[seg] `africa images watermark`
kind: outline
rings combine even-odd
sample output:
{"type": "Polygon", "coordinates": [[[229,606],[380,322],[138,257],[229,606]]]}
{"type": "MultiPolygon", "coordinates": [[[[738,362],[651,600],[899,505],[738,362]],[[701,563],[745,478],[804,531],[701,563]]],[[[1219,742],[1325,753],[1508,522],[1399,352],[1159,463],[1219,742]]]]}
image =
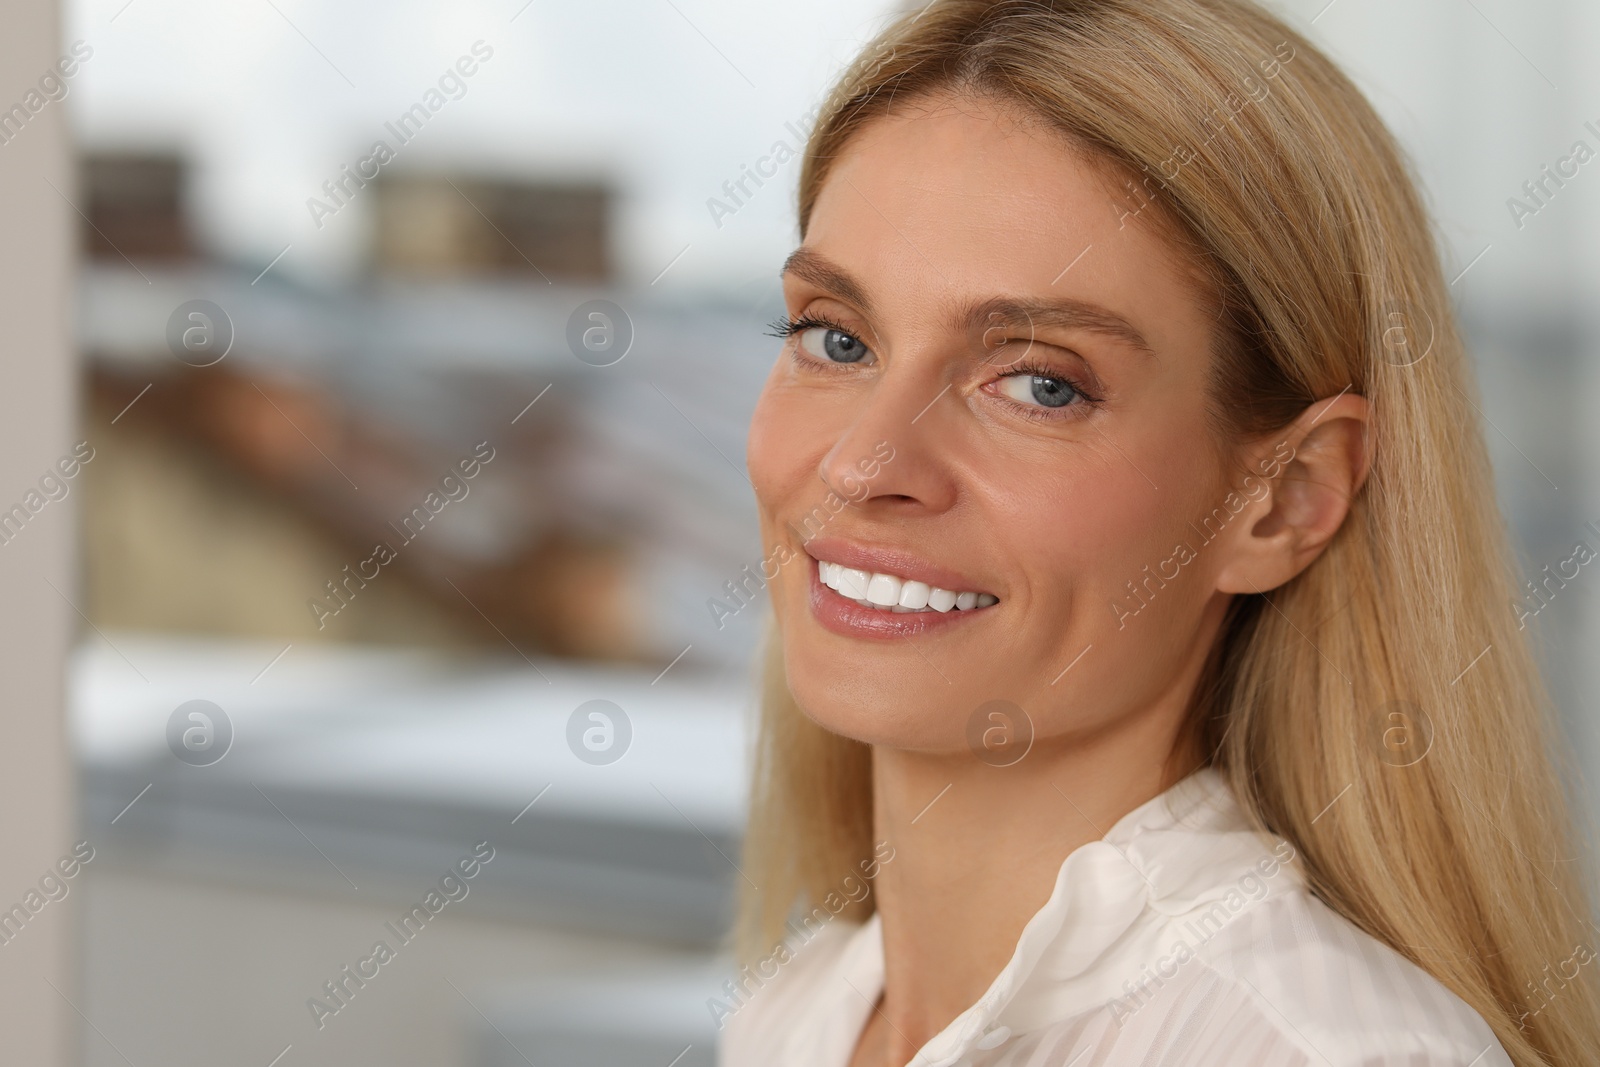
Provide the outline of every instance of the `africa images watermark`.
{"type": "MultiPolygon", "coordinates": [[[[1557,159],[1553,166],[1549,164],[1542,165],[1537,176],[1523,183],[1521,190],[1526,200],[1515,196],[1507,198],[1506,205],[1517,230],[1523,229],[1527,218],[1537,214],[1553,200],[1559,190],[1579,175],[1581,167],[1596,156],[1596,150],[1586,141],[1580,138],[1574,141],[1567,154],[1557,159]]],[[[1584,122],[1584,128],[1600,142],[1600,127],[1593,120],[1584,122]]]]}
{"type": "MultiPolygon", "coordinates": [[[[831,487],[822,501],[803,516],[798,525],[791,527],[803,543],[813,539],[850,503],[859,503],[869,493],[871,480],[877,477],[883,466],[895,458],[895,449],[885,439],[875,445],[871,456],[859,460],[856,465],[860,480],[851,474],[842,479],[843,496],[831,487]]],[[[738,577],[724,582],[724,592],[731,604],[716,597],[707,597],[706,606],[717,629],[721,630],[729,619],[754,602],[757,597],[788,563],[804,557],[804,553],[794,553],[787,544],[780,544],[759,562],[753,574],[750,565],[745,566],[738,577]]]]}
{"type": "Polygon", "coordinates": [[[859,861],[860,877],[853,873],[846,875],[841,884],[843,892],[831,890],[797,922],[791,918],[785,925],[791,936],[777,942],[772,951],[751,965],[741,967],[737,976],[724,982],[723,989],[726,999],[714,997],[707,998],[707,1008],[717,1029],[721,1031],[729,1017],[737,1013],[764,984],[777,976],[781,967],[791,961],[798,950],[817,936],[821,930],[851,903],[863,901],[871,894],[871,884],[883,866],[895,859],[895,849],[885,841],[875,844],[872,857],[859,861]]]}
{"type": "Polygon", "coordinates": [[[492,47],[481,39],[471,44],[470,55],[462,55],[438,77],[436,85],[425,89],[419,101],[384,126],[396,143],[392,147],[386,139],[376,139],[366,156],[356,162],[354,169],[348,164],[342,165],[338,176],[323,183],[322,190],[326,200],[314,196],[307,199],[306,206],[317,229],[323,228],[325,218],[336,214],[345,207],[366,184],[377,177],[382,166],[396,158],[399,149],[416,137],[426,123],[450,101],[462,99],[468,91],[468,79],[495,54],[492,47]]]}
{"type": "Polygon", "coordinates": [[[794,145],[783,139],[774,141],[767,153],[758,157],[751,163],[741,163],[739,177],[724,182],[721,189],[726,199],[710,196],[705,204],[717,229],[721,230],[725,219],[737,214],[768,181],[777,176],[781,167],[800,155],[807,141],[808,131],[817,118],[821,106],[814,106],[795,121],[784,122],[785,129],[795,141],[794,145]],[[749,182],[754,182],[756,190],[748,188],[749,182]]]}
{"type": "MultiPolygon", "coordinates": [[[[1144,167],[1145,176],[1139,183],[1129,179],[1124,185],[1137,201],[1136,206],[1119,211],[1119,228],[1125,227],[1128,218],[1137,216],[1152,201],[1157,190],[1152,188],[1152,183],[1163,189],[1180,174],[1183,168],[1196,160],[1195,150],[1184,144],[1177,145],[1168,157],[1156,165],[1159,176],[1144,167]]],[[[1258,103],[1270,96],[1272,88],[1264,81],[1258,81],[1252,74],[1245,74],[1241,83],[1245,96],[1230,92],[1223,99],[1220,106],[1211,108],[1201,124],[1210,131],[1200,147],[1210,144],[1220,134],[1222,124],[1232,122],[1250,103],[1258,103]]],[[[1256,67],[1267,80],[1277,78],[1283,67],[1297,56],[1290,42],[1283,41],[1276,46],[1272,56],[1259,60],[1256,67]]]]}
{"type": "MultiPolygon", "coordinates": [[[[1529,619],[1536,616],[1553,602],[1559,593],[1580,576],[1582,567],[1600,558],[1600,552],[1585,539],[1579,539],[1574,544],[1570,554],[1555,564],[1546,564],[1541,571],[1543,578],[1528,580],[1525,584],[1526,593],[1520,601],[1513,602],[1512,607],[1518,621],[1519,630],[1525,629],[1529,619]]],[[[1585,524],[1585,529],[1596,537],[1596,544],[1600,544],[1600,524],[1592,521],[1585,524]]]]}
{"type": "MultiPolygon", "coordinates": [[[[721,229],[725,219],[737,214],[768,181],[776,177],[780,168],[803,153],[810,131],[822,108],[819,103],[801,115],[798,120],[784,122],[785,129],[793,139],[793,143],[783,139],[775,140],[767,152],[750,163],[740,163],[740,177],[724,181],[721,190],[725,198],[709,197],[705,204],[716,229],[721,229]],[[756,190],[748,188],[749,182],[754,182],[756,190]]],[[[870,80],[887,63],[895,58],[897,49],[880,44],[871,56],[861,61],[865,77],[870,80]]]]}
{"type": "Polygon", "coordinates": [[[1185,934],[1171,945],[1168,953],[1155,962],[1142,968],[1137,982],[1131,979],[1124,982],[1124,995],[1111,1002],[1109,1010],[1119,1029],[1140,1009],[1152,1001],[1160,989],[1175,978],[1186,963],[1198,957],[1199,951],[1225,927],[1252,905],[1268,896],[1267,880],[1275,877],[1298,856],[1294,846],[1285,840],[1278,843],[1270,856],[1262,858],[1221,898],[1212,902],[1202,911],[1184,921],[1185,934]]]}
{"type": "Polygon", "coordinates": [[[334,977],[323,983],[323,997],[308,997],[306,1004],[319,1031],[325,1027],[327,1019],[343,1010],[366,985],[380,975],[382,967],[396,958],[400,949],[416,938],[431,920],[437,917],[449,903],[464,900],[470,892],[469,882],[494,858],[496,852],[488,840],[477,842],[469,854],[456,861],[439,880],[436,888],[430,887],[419,903],[415,904],[395,922],[385,922],[385,927],[397,943],[391,947],[387,938],[377,940],[368,955],[341,969],[334,977]]]}
{"type": "Polygon", "coordinates": [[[66,498],[70,492],[70,483],[95,456],[95,450],[84,440],[75,445],[71,454],[60,457],[52,469],[48,469],[39,479],[37,489],[30,488],[23,496],[21,501],[0,513],[0,545],[9,545],[28,523],[51,503],[66,498]]]}
{"type": "Polygon", "coordinates": [[[0,110],[0,145],[7,145],[18,136],[30,121],[50,103],[64,99],[70,91],[69,81],[77,72],[81,62],[86,62],[93,54],[93,48],[81,39],[72,43],[67,54],[62,56],[39,76],[36,85],[25,92],[20,101],[0,110]]]}
{"type": "MultiPolygon", "coordinates": [[[[391,522],[387,526],[396,533],[400,546],[408,544],[421,534],[428,524],[444,510],[449,503],[464,500],[470,492],[469,484],[496,455],[488,440],[475,444],[472,456],[462,459],[441,478],[436,488],[430,490],[419,504],[401,519],[398,526],[391,522]]],[[[337,615],[353,601],[361,589],[381,574],[381,568],[398,558],[399,550],[387,541],[378,541],[371,555],[352,567],[347,564],[342,571],[343,578],[330,579],[324,584],[332,605],[317,597],[308,598],[307,604],[321,631],[326,625],[327,619],[337,615]],[[370,565],[372,569],[369,574],[365,568],[370,565]]]]}
{"type": "Polygon", "coordinates": [[[1198,549],[1186,540],[1175,545],[1171,555],[1155,564],[1155,572],[1148,563],[1142,570],[1144,577],[1137,585],[1133,579],[1126,583],[1128,594],[1121,601],[1110,601],[1111,610],[1119,622],[1118,630],[1125,628],[1128,619],[1141,613],[1168,583],[1178,578],[1183,567],[1197,559],[1200,551],[1217,538],[1231,521],[1244,510],[1249,502],[1259,502],[1270,493],[1270,484],[1296,456],[1296,450],[1286,441],[1279,441],[1272,454],[1258,462],[1259,479],[1253,474],[1246,475],[1238,488],[1229,491],[1222,502],[1202,518],[1200,527],[1190,526],[1198,536],[1198,549]]]}
{"type": "Polygon", "coordinates": [[[1538,1007],[1520,1013],[1518,1017],[1519,1028],[1525,1032],[1529,1030],[1527,1020],[1541,1013],[1577,978],[1582,968],[1596,959],[1596,953],[1588,943],[1579,943],[1567,958],[1554,964],[1546,964],[1542,972],[1544,978],[1536,985],[1532,979],[1527,982],[1530,1003],[1537,1003],[1538,1007]]]}
{"type": "Polygon", "coordinates": [[[64,899],[70,891],[70,882],[95,855],[95,851],[88,841],[80,841],[74,845],[70,854],[62,857],[38,880],[38,888],[30,888],[23,896],[21,902],[0,913],[0,946],[8,946],[21,932],[23,928],[49,904],[64,899]]]}

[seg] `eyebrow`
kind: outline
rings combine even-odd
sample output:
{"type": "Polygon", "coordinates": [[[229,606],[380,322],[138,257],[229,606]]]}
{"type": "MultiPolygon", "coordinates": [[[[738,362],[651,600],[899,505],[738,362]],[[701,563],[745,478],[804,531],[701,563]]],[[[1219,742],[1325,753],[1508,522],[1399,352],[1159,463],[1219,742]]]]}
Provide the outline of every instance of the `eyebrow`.
{"type": "MultiPolygon", "coordinates": [[[[1033,298],[994,297],[958,306],[952,318],[958,327],[969,329],[986,324],[1002,324],[1013,327],[1028,323],[1033,327],[1072,329],[1099,334],[1124,345],[1145,356],[1155,358],[1155,351],[1141,333],[1123,318],[1096,304],[1068,298],[1041,299],[1033,298]]],[[[788,257],[779,276],[792,275],[852,304],[864,315],[871,316],[871,304],[862,285],[848,273],[811,248],[799,247],[788,257]]]]}
{"type": "Polygon", "coordinates": [[[1154,350],[1139,331],[1123,318],[1096,304],[1067,298],[1047,299],[997,297],[968,305],[964,313],[957,315],[957,320],[972,328],[985,323],[1002,324],[1015,328],[1024,324],[1034,329],[1043,328],[1073,329],[1097,334],[1119,342],[1146,357],[1156,358],[1154,350]]]}
{"type": "Polygon", "coordinates": [[[851,303],[864,315],[871,315],[871,304],[864,290],[849,273],[832,263],[813,249],[803,246],[798,248],[787,258],[779,276],[793,275],[851,303]]]}

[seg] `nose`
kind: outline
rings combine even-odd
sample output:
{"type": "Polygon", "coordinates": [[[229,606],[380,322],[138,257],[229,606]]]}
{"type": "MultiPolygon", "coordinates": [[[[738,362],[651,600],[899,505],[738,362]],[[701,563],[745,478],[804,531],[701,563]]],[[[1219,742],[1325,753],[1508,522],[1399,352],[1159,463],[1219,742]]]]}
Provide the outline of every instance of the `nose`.
{"type": "Polygon", "coordinates": [[[842,435],[819,461],[818,476],[828,488],[858,508],[908,515],[917,512],[938,513],[948,510],[959,498],[957,440],[949,415],[959,402],[950,385],[921,375],[901,377],[886,371],[856,402],[860,405],[842,435]]]}

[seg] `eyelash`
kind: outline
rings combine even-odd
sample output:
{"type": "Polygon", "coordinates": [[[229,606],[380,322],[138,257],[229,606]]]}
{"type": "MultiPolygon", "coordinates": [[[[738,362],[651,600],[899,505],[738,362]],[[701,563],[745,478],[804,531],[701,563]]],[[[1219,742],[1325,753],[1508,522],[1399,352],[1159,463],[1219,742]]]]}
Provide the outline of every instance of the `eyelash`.
{"type": "Polygon", "coordinates": [[[783,314],[768,325],[767,335],[782,338],[787,338],[811,328],[826,328],[857,337],[854,333],[836,322],[823,317],[807,314],[794,319],[783,314]]]}
{"type": "MultiPolygon", "coordinates": [[[[813,327],[834,330],[860,340],[854,332],[835,321],[819,315],[807,314],[794,319],[783,314],[768,325],[767,335],[787,339],[813,327]]],[[[1025,359],[1009,365],[1010,371],[1001,377],[1039,377],[1064,382],[1072,388],[1085,406],[1093,407],[1102,403],[1102,398],[1092,395],[1073,378],[1065,375],[1058,370],[1025,359]]],[[[1049,420],[1069,417],[1066,407],[1053,409],[1022,404],[1011,400],[1012,405],[1021,409],[1026,417],[1049,420]]]]}

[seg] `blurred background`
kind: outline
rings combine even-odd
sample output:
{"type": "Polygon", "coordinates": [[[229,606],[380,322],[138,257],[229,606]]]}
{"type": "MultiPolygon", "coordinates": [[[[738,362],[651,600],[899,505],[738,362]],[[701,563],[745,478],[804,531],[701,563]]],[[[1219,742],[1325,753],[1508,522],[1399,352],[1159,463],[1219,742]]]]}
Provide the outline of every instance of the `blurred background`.
{"type": "MultiPolygon", "coordinates": [[[[120,1064],[694,1065],[714,1062],[714,999],[735,975],[723,947],[738,870],[752,669],[765,598],[750,577],[761,555],[743,457],[746,422],[779,344],[761,331],[782,308],[776,270],[793,243],[797,155],[827,83],[896,6],[889,1],[739,4],[726,0],[485,0],[448,4],[254,0],[24,0],[0,57],[0,164],[9,238],[0,252],[0,312],[9,325],[0,506],[0,568],[9,695],[0,909],[22,901],[26,917],[0,929],[0,1002],[28,1063],[120,1064]]],[[[1275,6],[1351,71],[1407,145],[1434,207],[1455,296],[1481,376],[1484,421],[1525,578],[1541,582],[1583,543],[1600,552],[1600,161],[1554,183],[1544,176],[1581,141],[1600,154],[1600,10],[1580,0],[1314,0],[1275,6]]],[[[1584,783],[1600,759],[1600,573],[1587,566],[1525,603],[1560,708],[1582,813],[1596,811],[1584,783]]]]}

